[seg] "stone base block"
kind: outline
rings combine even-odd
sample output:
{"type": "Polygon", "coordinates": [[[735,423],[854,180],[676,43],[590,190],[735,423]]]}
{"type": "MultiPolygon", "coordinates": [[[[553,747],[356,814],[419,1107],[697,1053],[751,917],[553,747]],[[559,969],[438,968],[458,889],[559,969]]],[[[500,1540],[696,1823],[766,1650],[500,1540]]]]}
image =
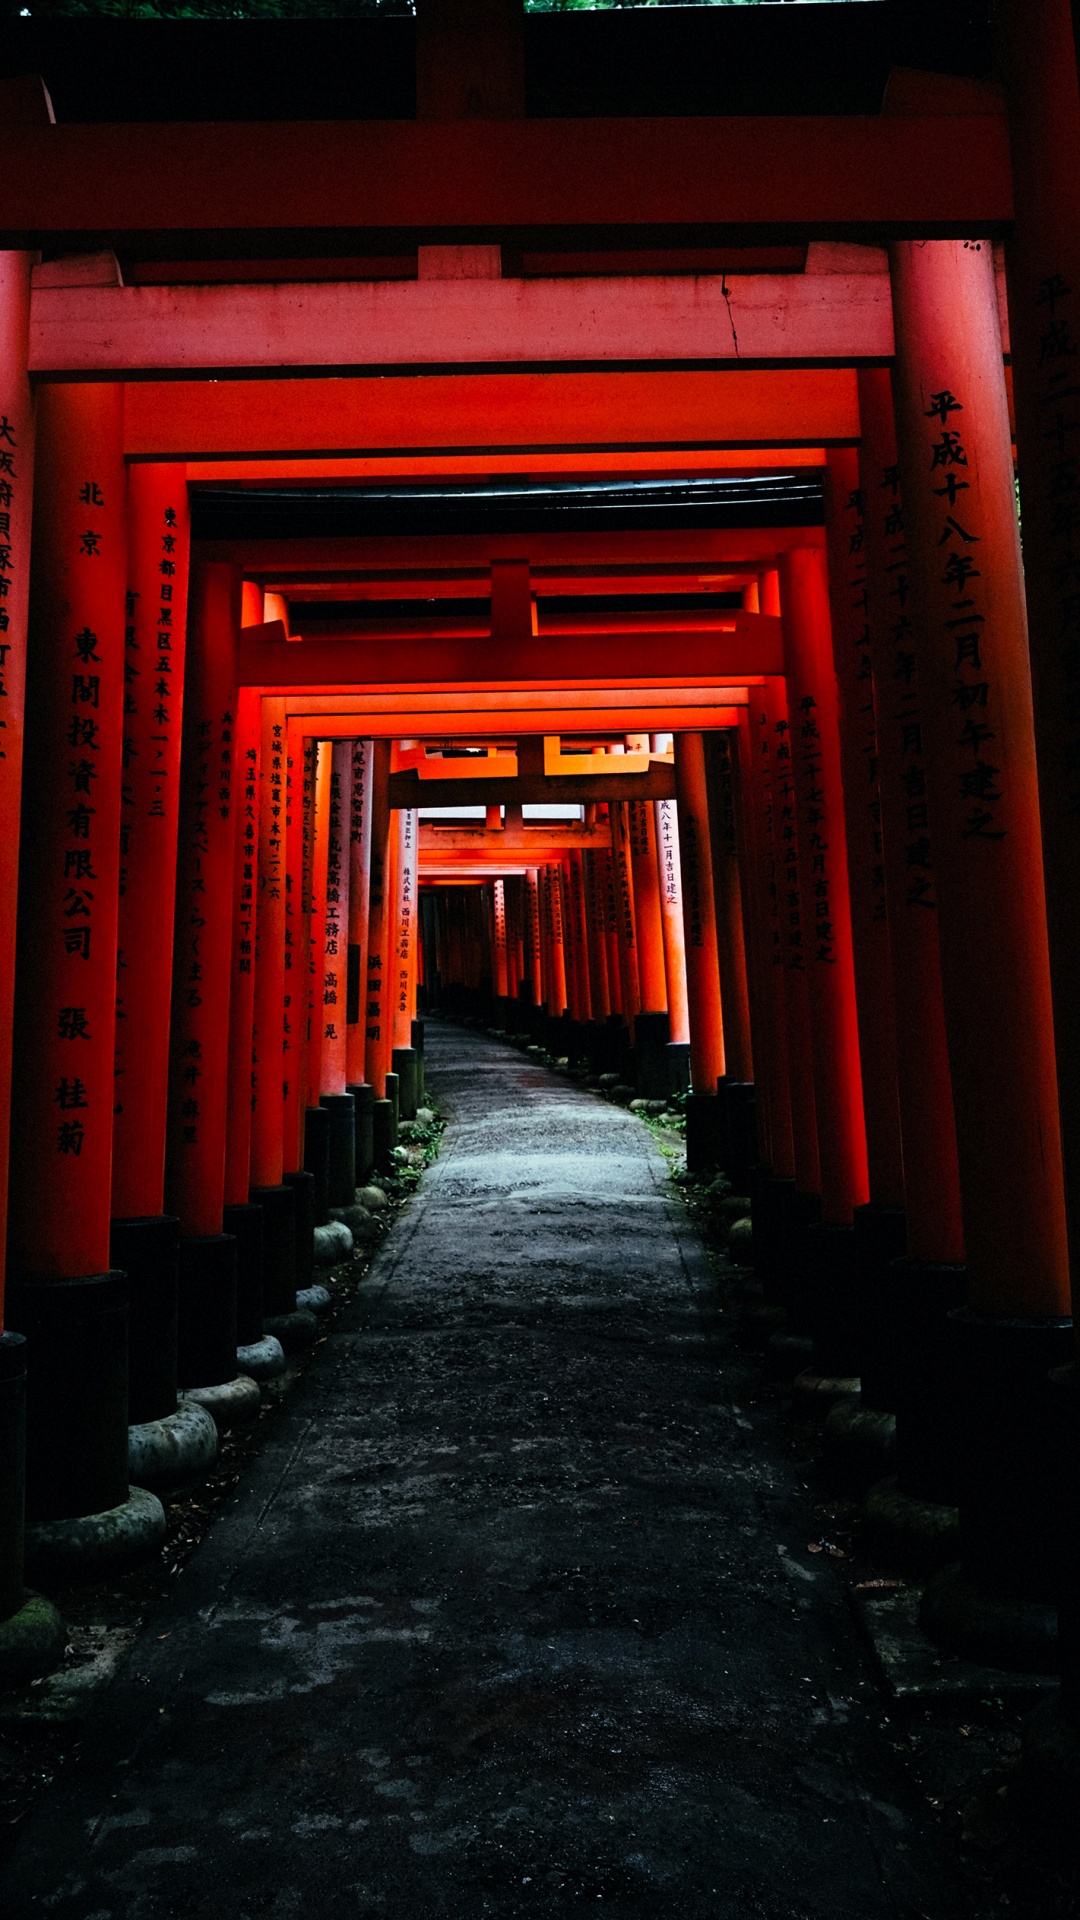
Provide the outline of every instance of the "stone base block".
{"type": "Polygon", "coordinates": [[[959,1510],[955,1507],[918,1499],[904,1492],[896,1479],[889,1478],[871,1487],[863,1510],[869,1548],[884,1563],[905,1572],[928,1575],[955,1559],[959,1549],[959,1510]]]}
{"type": "Polygon", "coordinates": [[[795,1378],[792,1384],[794,1410],[800,1417],[824,1424],[831,1410],[840,1402],[856,1400],[862,1385],[858,1377],[835,1377],[819,1374],[810,1369],[804,1369],[795,1378]]]}
{"type": "Polygon", "coordinates": [[[56,1608],[44,1596],[28,1593],[21,1608],[0,1623],[0,1688],[7,1689],[25,1685],[51,1671],[62,1658],[67,1638],[67,1629],[56,1608]]]}
{"type": "Polygon", "coordinates": [[[1054,1605],[999,1593],[982,1585],[957,1561],[941,1569],[929,1582],[923,1594],[919,1617],[922,1630],[932,1639],[953,1652],[981,1664],[1024,1672],[1051,1673],[1057,1670],[1057,1611],[1054,1605]]]}
{"type": "Polygon", "coordinates": [[[280,1341],[269,1334],[260,1340],[237,1349],[237,1365],[241,1373],[258,1382],[278,1377],[286,1368],[285,1355],[280,1341]]]}
{"type": "Polygon", "coordinates": [[[161,1501],[150,1491],[133,1485],[125,1502],[104,1512],[28,1525],[26,1536],[26,1570],[33,1579],[47,1585],[84,1584],[110,1578],[144,1561],[158,1549],[165,1537],[166,1521],[161,1501]]]}
{"type": "Polygon", "coordinates": [[[812,1354],[812,1342],[809,1336],[781,1329],[768,1340],[764,1353],[765,1370],[773,1379],[791,1384],[798,1375],[809,1367],[812,1354]]]}
{"type": "Polygon", "coordinates": [[[235,1425],[244,1424],[256,1416],[262,1403],[258,1383],[249,1376],[242,1374],[227,1382],[185,1389],[180,1399],[191,1401],[206,1410],[211,1416],[219,1433],[235,1425]]]}
{"type": "Polygon", "coordinates": [[[193,1402],[178,1404],[176,1411],[159,1419],[129,1426],[128,1469],[133,1482],[159,1492],[190,1484],[206,1473],[218,1453],[218,1435],[214,1421],[206,1410],[193,1402]]]}
{"type": "Polygon", "coordinates": [[[332,1296],[326,1288],[315,1285],[297,1294],[297,1306],[299,1310],[317,1315],[321,1315],[328,1311],[332,1304],[332,1296]]]}
{"type": "Polygon", "coordinates": [[[895,1416],[867,1406],[860,1398],[840,1400],[830,1409],[825,1423],[824,1456],[826,1470],[833,1485],[840,1490],[851,1493],[863,1493],[889,1473],[894,1463],[896,1427],[895,1416]]]}
{"type": "Polygon", "coordinates": [[[318,1324],[314,1313],[299,1309],[295,1312],[273,1316],[264,1320],[264,1330],[278,1339],[286,1354],[304,1350],[313,1344],[317,1336],[318,1324]]]}

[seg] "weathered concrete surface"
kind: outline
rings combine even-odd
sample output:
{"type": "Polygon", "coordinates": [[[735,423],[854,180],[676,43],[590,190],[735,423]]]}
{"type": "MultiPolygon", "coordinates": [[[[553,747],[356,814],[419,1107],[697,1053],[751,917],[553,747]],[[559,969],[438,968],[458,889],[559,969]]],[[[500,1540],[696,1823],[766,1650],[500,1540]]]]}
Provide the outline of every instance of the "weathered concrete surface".
{"type": "Polygon", "coordinates": [[[762,1455],[751,1418],[731,1399],[725,1343],[712,1324],[709,1274],[693,1236],[665,1196],[666,1174],[642,1125],[501,1047],[431,1025],[428,1077],[454,1115],[440,1160],[387,1242],[348,1324],[329,1341],[243,1486],[101,1703],[80,1771],[43,1802],[0,1885],[4,1920],[35,1912],[91,1920],[315,1915],[320,1920],[528,1919],[593,1911],[645,1920],[951,1920],[968,1910],[895,1769],[876,1694],[830,1568],[804,1552],[812,1524],[786,1459],[762,1455]]]}

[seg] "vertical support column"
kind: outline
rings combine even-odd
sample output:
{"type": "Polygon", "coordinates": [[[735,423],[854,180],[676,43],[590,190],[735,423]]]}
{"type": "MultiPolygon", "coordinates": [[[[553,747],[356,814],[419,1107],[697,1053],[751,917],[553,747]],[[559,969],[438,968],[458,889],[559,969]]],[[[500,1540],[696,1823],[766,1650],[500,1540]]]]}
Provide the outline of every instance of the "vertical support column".
{"type": "Polygon", "coordinates": [[[303,1164],[303,1134],[307,1097],[309,1009],[308,946],[311,867],[314,825],[317,742],[303,734],[304,723],[290,716],[286,726],[285,780],[285,938],[283,1019],[283,1177],[294,1184],[303,1164]]]}
{"type": "Polygon", "coordinates": [[[397,814],[399,837],[391,953],[391,1006],[393,1033],[392,1068],[398,1077],[399,1117],[414,1120],[419,1099],[418,1086],[419,1061],[412,1040],[415,1000],[417,933],[417,881],[419,822],[417,809],[402,809],[397,814]]]}
{"type": "Polygon", "coordinates": [[[241,579],[231,563],[210,562],[197,567],[192,584],[182,752],[166,1160],[166,1197],[180,1224],[178,1369],[181,1385],[225,1417],[256,1410],[260,1401],[253,1381],[237,1377],[237,1242],[223,1231],[235,836],[234,759],[241,579]]]}
{"type": "Polygon", "coordinates": [[[264,1316],[268,1321],[296,1311],[296,1229],[294,1193],[284,1182],[284,1026],[286,903],[286,795],[287,725],[284,699],[278,696],[262,697],[258,784],[258,853],[254,1016],[252,1052],[251,1200],[262,1207],[264,1240],[264,1316]]]}
{"type": "Polygon", "coordinates": [[[327,897],[330,847],[333,743],[325,739],[314,744],[314,779],[308,836],[308,856],[305,862],[304,919],[306,1018],[304,1025],[304,1049],[305,1067],[302,1124],[303,1167],[314,1179],[316,1226],[328,1222],[329,1194],[330,1110],[322,1104],[324,1040],[324,988],[326,969],[327,924],[330,917],[327,897]]]}
{"type": "Polygon", "coordinates": [[[864,510],[856,451],[847,447],[828,451],[826,475],[826,520],[834,665],[836,677],[857,1020],[866,1138],[869,1199],[874,1208],[903,1209],[903,1173],[899,1126],[893,987],[886,900],[865,553],[864,510]]]}
{"type": "Polygon", "coordinates": [[[726,1068],[720,1091],[724,1108],[722,1135],[726,1157],[723,1166],[738,1193],[749,1193],[751,1170],[757,1160],[754,1079],[747,960],[732,762],[733,730],[720,729],[704,737],[717,948],[723,1013],[726,1068]]]}
{"type": "MultiPolygon", "coordinates": [[[[263,1207],[249,1199],[253,1095],[252,1052],[253,1046],[258,865],[259,760],[262,717],[259,689],[247,685],[239,689],[234,743],[234,788],[236,807],[233,878],[231,983],[229,1005],[229,1034],[223,1231],[234,1236],[237,1244],[237,1326],[238,1360],[242,1371],[266,1374],[281,1369],[283,1358],[272,1345],[263,1345],[265,1226],[263,1207]]],[[[261,604],[256,620],[248,622],[253,596],[252,583],[243,582],[240,625],[261,621],[261,604]]]]}
{"type": "MultiPolygon", "coordinates": [[[[961,1321],[968,1380],[977,1383],[969,1422],[970,1460],[960,1514],[967,1569],[974,1582],[1013,1581],[1020,1566],[1027,1594],[1042,1599],[1053,1581],[1050,1458],[1037,1442],[1043,1369],[1061,1349],[1070,1297],[1030,680],[1009,422],[990,243],[938,241],[891,246],[896,345],[896,424],[907,533],[935,863],[946,1023],[957,1130],[971,1312],[961,1321]]],[[[954,1645],[971,1623],[970,1588],[962,1578],[928,1593],[923,1617],[954,1645]]]]}
{"type": "Polygon", "coordinates": [[[548,985],[544,963],[540,895],[541,884],[540,869],[534,866],[526,870],[527,899],[528,975],[530,980],[532,1006],[540,1010],[546,1005],[548,996],[548,985]]]}
{"type": "Polygon", "coordinates": [[[900,1496],[954,1506],[958,1494],[954,1394],[946,1314],[965,1300],[964,1249],[955,1127],[945,1026],[937,920],[938,900],[910,581],[889,370],[859,369],[861,432],[860,464],[884,870],[892,964],[898,1098],[905,1196],[905,1247],[895,1249],[900,1264],[888,1265],[888,1247],[881,1247],[881,1270],[867,1273],[869,1357],[864,1356],[862,1399],[873,1407],[896,1412],[896,1449],[900,1496]],[[873,1330],[881,1334],[875,1357],[873,1330]]]}
{"type": "Polygon", "coordinates": [[[112,1191],[111,1259],[129,1275],[129,1418],[134,1425],[168,1419],[173,1430],[177,1408],[177,1219],[163,1213],[169,1056],[169,1021],[161,1015],[171,999],[190,540],[186,466],[134,465],[128,483],[128,584],[124,671],[124,769],[121,802],[112,1191]]]}
{"type": "Polygon", "coordinates": [[[564,920],[561,865],[549,862],[543,870],[543,895],[549,959],[547,1000],[549,1020],[561,1020],[568,1008],[564,920]]]}
{"type": "Polygon", "coordinates": [[[740,788],[746,848],[744,871],[746,924],[751,930],[756,982],[752,1005],[755,1014],[754,1043],[758,1085],[765,1097],[757,1102],[759,1120],[767,1115],[766,1149],[758,1189],[765,1212],[755,1198],[755,1259],[764,1272],[764,1236],[758,1230],[769,1209],[766,1194],[778,1181],[793,1187],[795,1167],[792,1134],[780,889],[773,831],[771,743],[766,696],[755,688],[750,706],[741,718],[738,740],[740,788]]]}
{"type": "Polygon", "coordinates": [[[690,1035],[684,938],[682,892],[677,802],[673,799],[654,802],[657,858],[659,866],[663,940],[669,1025],[667,1091],[673,1094],[687,1091],[690,1080],[690,1035]]]}
{"type": "Polygon", "coordinates": [[[649,1014],[667,1012],[667,988],[664,958],[663,927],[654,806],[649,801],[630,801],[627,808],[632,891],[635,908],[635,929],[640,1011],[649,1014]]]}
{"type": "Polygon", "coordinates": [[[356,1197],[356,1118],[354,1097],[348,1090],[347,972],[350,938],[351,837],[353,813],[353,772],[356,742],[342,739],[333,743],[330,788],[329,835],[326,898],[325,955],[322,1003],[323,1033],[323,1065],[320,1102],[329,1112],[329,1198],[331,1207],[352,1206],[356,1197]]]}
{"type": "Polygon", "coordinates": [[[690,1029],[691,1091],[687,1101],[687,1166],[690,1171],[707,1171],[721,1166],[726,1156],[721,1127],[723,1107],[717,1088],[726,1067],[707,796],[704,744],[700,733],[676,733],[674,742],[687,990],[690,1029]]]}
{"type": "MultiPolygon", "coordinates": [[[[34,447],[34,408],[27,374],[31,256],[26,252],[0,251],[0,508],[6,516],[0,594],[0,815],[7,827],[0,841],[0,1323],[3,1327],[12,1078],[14,992],[26,674],[34,447]]],[[[0,1456],[7,1464],[0,1478],[0,1669],[5,1685],[36,1677],[59,1659],[66,1631],[52,1606],[37,1595],[26,1601],[23,1587],[24,1557],[26,1343],[21,1333],[0,1332],[0,1456]]]]}
{"type": "Polygon", "coordinates": [[[501,877],[493,882],[493,984],[498,1017],[505,1021],[508,988],[507,940],[505,882],[501,877]]]}
{"type": "Polygon", "coordinates": [[[584,1027],[593,1017],[587,934],[585,879],[583,863],[584,855],[582,850],[574,848],[568,852],[567,883],[575,996],[575,1020],[584,1027]]]}
{"type": "Polygon", "coordinates": [[[126,544],[122,388],[103,384],[46,386],[39,394],[20,863],[9,1246],[8,1325],[29,1340],[27,1513],[31,1523],[50,1522],[51,1551],[38,1572],[77,1574],[95,1556],[77,1517],[122,1508],[116,1531],[135,1557],[162,1537],[165,1517],[153,1495],[128,1492],[127,1276],[108,1271],[122,754],[126,544]]]}
{"type": "Polygon", "coordinates": [[[375,1164],[372,1125],[374,1091],[365,1077],[365,998],[368,940],[372,814],[371,799],[374,741],[360,738],[353,743],[349,851],[349,925],[348,938],[346,1090],[353,1096],[355,1116],[355,1161],[358,1181],[366,1179],[375,1164]]]}

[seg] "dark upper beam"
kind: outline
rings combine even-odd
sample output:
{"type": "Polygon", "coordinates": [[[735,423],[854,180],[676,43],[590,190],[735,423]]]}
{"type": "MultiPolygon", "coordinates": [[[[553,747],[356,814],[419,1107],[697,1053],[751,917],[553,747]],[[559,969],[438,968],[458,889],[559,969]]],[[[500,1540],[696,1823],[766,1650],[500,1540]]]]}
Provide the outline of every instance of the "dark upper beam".
{"type": "Polygon", "coordinates": [[[390,808],[453,807],[524,804],[583,804],[591,802],[670,799],[676,797],[673,766],[658,761],[644,774],[551,777],[520,775],[516,778],[423,780],[415,768],[389,775],[390,808]]]}
{"type": "Polygon", "coordinates": [[[1002,115],[925,113],[906,116],[584,119],[518,121],[130,124],[0,125],[0,172],[4,181],[3,245],[58,235],[341,233],[508,237],[606,228],[956,235],[1000,229],[1013,214],[1006,125],[1002,115]]]}

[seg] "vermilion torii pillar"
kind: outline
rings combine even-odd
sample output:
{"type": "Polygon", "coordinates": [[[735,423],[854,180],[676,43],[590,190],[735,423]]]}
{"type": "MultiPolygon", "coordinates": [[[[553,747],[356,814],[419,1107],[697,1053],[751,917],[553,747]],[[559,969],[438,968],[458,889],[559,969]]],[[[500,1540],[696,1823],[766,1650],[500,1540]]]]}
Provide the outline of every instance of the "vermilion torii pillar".
{"type": "Polygon", "coordinates": [[[884,368],[858,370],[861,424],[860,473],[867,572],[869,646],[873,673],[883,858],[892,968],[898,1099],[904,1179],[905,1267],[879,1275],[869,1317],[881,1335],[877,1361],[863,1367],[863,1398],[870,1406],[897,1412],[897,1463],[901,1492],[921,1501],[956,1502],[956,1448],[951,1442],[953,1381],[946,1357],[946,1312],[964,1300],[963,1237],[953,1103],[944,1018],[938,926],[938,899],[910,584],[889,372],[884,368]]]}
{"type": "Polygon", "coordinates": [[[826,473],[826,523],[834,663],[839,701],[839,727],[859,1051],[861,1067],[869,1197],[876,1209],[902,1210],[904,1197],[897,1092],[895,1025],[877,763],[877,747],[868,614],[864,521],[866,506],[860,491],[858,456],[853,448],[829,450],[826,473]]]}
{"type": "Polygon", "coordinates": [[[122,389],[106,384],[44,386],[39,396],[20,879],[10,1230],[9,1325],[30,1342],[27,1508],[29,1520],[52,1523],[54,1565],[46,1571],[77,1573],[87,1545],[79,1517],[117,1508],[117,1534],[137,1556],[162,1538],[165,1517],[158,1501],[128,1484],[127,1279],[108,1270],[122,753],[126,543],[122,389]]]}
{"type": "Polygon", "coordinates": [[[540,1008],[546,1003],[547,983],[543,961],[543,942],[541,928],[540,885],[540,869],[534,866],[526,869],[527,901],[527,937],[528,967],[533,1007],[540,1008]]]}
{"type": "Polygon", "coordinates": [[[398,1078],[399,1117],[414,1120],[418,1101],[418,1061],[412,1042],[412,1024],[415,1012],[418,878],[417,874],[419,829],[418,810],[410,808],[397,811],[398,838],[393,909],[389,948],[391,964],[389,986],[392,1033],[392,1068],[398,1078]]]}
{"type": "Polygon", "coordinates": [[[135,465],[128,484],[128,584],[124,669],[124,716],[113,1136],[111,1258],[129,1277],[129,1410],[133,1475],[154,1487],[194,1477],[216,1454],[216,1429],[205,1409],[177,1405],[178,1220],[163,1212],[170,1024],[161,1014],[171,997],[190,542],[186,467],[135,465]]]}
{"type": "Polygon", "coordinates": [[[759,1094],[756,1100],[762,1166],[756,1191],[764,1197],[766,1187],[777,1180],[793,1183],[795,1167],[792,1139],[780,892],[772,825],[771,746],[767,705],[759,690],[754,690],[758,697],[740,718],[738,741],[740,791],[743,802],[740,813],[746,851],[743,866],[745,920],[750,931],[753,972],[754,1045],[759,1094]]]}
{"type": "MultiPolygon", "coordinates": [[[[1074,1320],[1080,1277],[1080,519],[1077,489],[1080,420],[1080,195],[1076,159],[1080,141],[1080,100],[1074,14],[1068,0],[1049,0],[1036,11],[1005,0],[995,9],[1000,71],[1007,85],[1016,213],[1006,252],[1019,477],[1056,1048],[1074,1320]]],[[[1080,1722],[1080,1568],[1074,1560],[1058,1607],[1063,1650],[1063,1698],[1069,1718],[1080,1722]]],[[[1062,1532],[1075,1542],[1080,1486],[1073,1485],[1062,1532]]],[[[1073,1461],[1078,1458],[1075,1371],[1070,1399],[1073,1461]]]]}
{"type": "Polygon", "coordinates": [[[676,733],[674,747],[679,834],[692,1091],[687,1100],[687,1167],[692,1172],[721,1166],[725,1151],[721,1133],[722,1106],[717,1083],[726,1070],[704,747],[701,733],[676,733]]]}
{"type": "Polygon", "coordinates": [[[251,1199],[263,1209],[264,1267],[264,1318],[278,1319],[296,1310],[296,1227],[294,1191],[284,1183],[284,1036],[287,778],[287,724],[283,697],[262,697],[259,763],[258,840],[258,874],[254,1024],[251,1060],[252,1117],[251,1126],[251,1199]]]}
{"type": "Polygon", "coordinates": [[[181,768],[165,1186],[167,1203],[180,1222],[178,1370],[182,1387],[224,1424],[256,1412],[260,1398],[254,1381],[237,1373],[237,1241],[223,1230],[228,1083],[229,1001],[233,955],[233,896],[236,828],[235,729],[238,693],[237,658],[241,597],[240,573],[226,561],[200,565],[192,582],[181,768]]]}
{"type": "MultiPolygon", "coordinates": [[[[654,801],[656,845],[660,882],[660,893],[669,1029],[668,1054],[669,1092],[686,1091],[690,1075],[690,1032],[684,935],[678,811],[675,800],[654,801]]],[[[657,747],[655,735],[652,744],[657,747]]]]}
{"type": "Polygon", "coordinates": [[[325,953],[322,1002],[323,1040],[321,1102],[330,1112],[329,1173],[330,1205],[351,1206],[356,1198],[356,1125],[354,1097],[347,1091],[348,1071],[348,959],[350,935],[351,836],[353,815],[353,772],[356,743],[350,739],[334,742],[332,752],[326,904],[325,953]]]}
{"type": "Polygon", "coordinates": [[[751,1170],[757,1159],[754,1113],[754,1078],[747,959],[731,742],[738,739],[733,730],[719,728],[705,738],[711,855],[726,1064],[721,1092],[724,1106],[722,1133],[725,1156],[723,1167],[740,1194],[749,1191],[751,1170]]]}
{"type": "MultiPolygon", "coordinates": [[[[1069,1304],[1065,1214],[1027,639],[1010,435],[991,246],[988,242],[893,243],[891,252],[896,338],[896,417],[935,866],[946,1026],[953,1088],[971,1310],[961,1323],[970,1380],[978,1381],[967,1435],[972,1457],[961,1516],[968,1573],[976,1583],[1009,1580],[1033,1596],[1047,1594],[1054,1528],[1047,1496],[1049,1460],[1037,1445],[1043,1369],[1070,1347],[1063,1320],[1069,1304]]],[[[962,1641],[977,1609],[964,1575],[929,1589],[923,1616],[938,1635],[962,1641]]]]}
{"type": "MultiPolygon", "coordinates": [[[[326,961],[327,883],[329,860],[331,789],[333,750],[331,741],[312,742],[313,779],[308,803],[306,781],[302,904],[303,946],[301,1008],[302,1045],[304,1071],[299,1120],[301,1163],[314,1181],[315,1224],[326,1225],[329,1205],[329,1110],[321,1104],[324,1036],[323,999],[326,961]]],[[[305,742],[305,773],[309,761],[305,742]]]]}
{"type": "Polygon", "coordinates": [[[360,738],[353,743],[349,859],[349,902],[347,1012],[347,1090],[354,1099],[356,1172],[359,1180],[368,1176],[375,1160],[372,1132],[373,1089],[365,1079],[365,1042],[364,995],[367,957],[371,845],[371,790],[374,741],[360,738]]]}

